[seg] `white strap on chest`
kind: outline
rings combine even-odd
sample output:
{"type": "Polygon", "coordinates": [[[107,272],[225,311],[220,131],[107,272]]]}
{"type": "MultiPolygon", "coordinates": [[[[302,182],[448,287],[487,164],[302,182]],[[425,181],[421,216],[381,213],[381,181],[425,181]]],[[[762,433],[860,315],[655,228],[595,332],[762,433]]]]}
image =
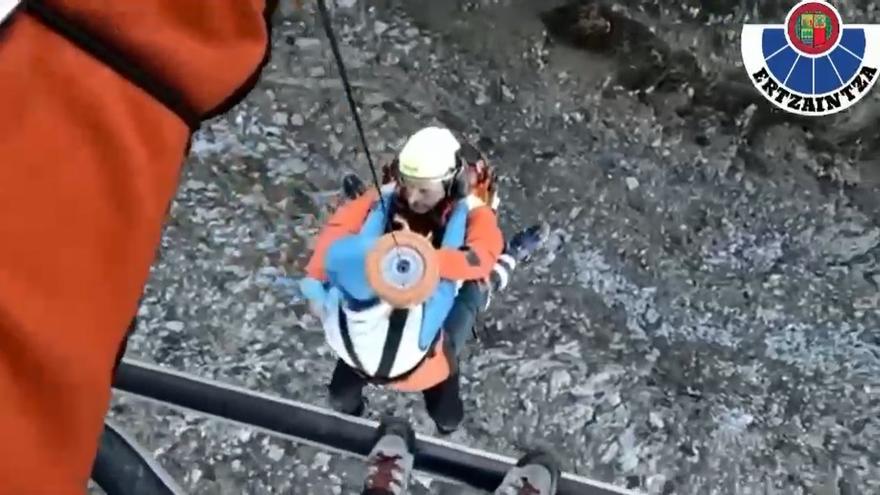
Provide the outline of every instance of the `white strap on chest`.
{"type": "Polygon", "coordinates": [[[406,373],[419,364],[426,353],[418,347],[424,308],[420,305],[411,308],[403,325],[396,349],[386,350],[386,344],[390,345],[389,341],[390,317],[393,309],[386,303],[382,302],[364,310],[354,311],[346,307],[338,291],[331,290],[325,304],[323,326],[327,343],[341,360],[369,375],[376,375],[381,365],[383,356],[387,352],[393,352],[393,362],[389,374],[392,378],[406,373]],[[352,356],[346,345],[339,316],[340,304],[345,317],[345,324],[352,348],[358,359],[352,356]]]}

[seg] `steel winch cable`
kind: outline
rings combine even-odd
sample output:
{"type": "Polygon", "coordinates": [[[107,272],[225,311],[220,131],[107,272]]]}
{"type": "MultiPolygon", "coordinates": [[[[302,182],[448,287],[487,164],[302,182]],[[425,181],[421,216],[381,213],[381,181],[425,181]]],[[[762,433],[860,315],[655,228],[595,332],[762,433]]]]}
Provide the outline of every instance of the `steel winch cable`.
{"type": "MultiPolygon", "coordinates": [[[[386,228],[391,224],[390,209],[382,193],[377,171],[371,155],[358,109],[353,94],[352,87],[348,78],[347,72],[337,41],[325,0],[316,0],[325,32],[330,44],[351,112],[371,173],[374,185],[379,196],[379,200],[386,217],[386,228]]],[[[389,229],[395,246],[399,248],[393,229],[389,229]]]]}

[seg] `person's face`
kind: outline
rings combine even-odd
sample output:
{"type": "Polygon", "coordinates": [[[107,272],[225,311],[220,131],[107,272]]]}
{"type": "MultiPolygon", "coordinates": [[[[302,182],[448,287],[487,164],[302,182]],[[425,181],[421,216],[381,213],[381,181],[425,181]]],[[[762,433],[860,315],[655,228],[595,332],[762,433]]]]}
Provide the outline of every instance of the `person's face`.
{"type": "Polygon", "coordinates": [[[446,196],[446,192],[443,183],[439,181],[424,181],[404,178],[402,182],[404,186],[404,196],[410,210],[417,214],[424,214],[430,211],[442,201],[446,196]]]}

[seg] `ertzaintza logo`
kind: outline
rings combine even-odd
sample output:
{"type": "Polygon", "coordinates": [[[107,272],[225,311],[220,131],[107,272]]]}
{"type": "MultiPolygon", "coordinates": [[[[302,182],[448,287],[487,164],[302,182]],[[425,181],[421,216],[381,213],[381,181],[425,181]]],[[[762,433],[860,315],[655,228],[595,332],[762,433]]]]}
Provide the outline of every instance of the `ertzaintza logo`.
{"type": "Polygon", "coordinates": [[[743,63],[754,84],[767,100],[785,111],[806,116],[830,115],[851,107],[869,93],[877,79],[880,66],[880,25],[860,24],[845,25],[837,9],[825,1],[802,1],[792,8],[783,24],[747,24],[742,27],[741,46],[743,63]]]}

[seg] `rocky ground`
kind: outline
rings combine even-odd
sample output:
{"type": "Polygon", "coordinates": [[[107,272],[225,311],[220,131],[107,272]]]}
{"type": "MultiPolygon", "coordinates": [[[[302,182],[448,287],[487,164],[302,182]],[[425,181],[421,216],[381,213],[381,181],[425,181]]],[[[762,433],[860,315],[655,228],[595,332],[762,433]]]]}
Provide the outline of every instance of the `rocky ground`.
{"type": "MultiPolygon", "coordinates": [[[[613,2],[614,8],[590,2],[339,0],[333,15],[375,154],[392,154],[410,132],[437,121],[465,133],[486,151],[502,173],[504,227],[509,231],[542,218],[554,226],[549,247],[496,304],[464,367],[468,419],[453,440],[510,455],[535,442],[552,443],[566,456],[568,470],[653,494],[880,494],[880,148],[878,90],[850,112],[829,119],[805,120],[773,112],[753,91],[739,62],[738,30],[744,22],[781,22],[791,1],[743,1],[613,2]]],[[[299,275],[312,237],[336,200],[340,176],[348,170],[369,177],[329,49],[313,10],[286,8],[278,17],[272,63],[249,100],[199,132],[144,299],[128,356],[288,397],[322,404],[333,361],[316,321],[274,278],[299,275]]],[[[133,432],[192,494],[350,493],[364,471],[358,462],[240,428],[117,397],[110,415],[133,432]]],[[[418,399],[371,390],[371,414],[409,412],[420,432],[433,431],[418,399]]],[[[836,2],[847,21],[880,22],[876,2],[836,2]]],[[[450,486],[421,477],[413,493],[456,493],[450,486]]]]}

